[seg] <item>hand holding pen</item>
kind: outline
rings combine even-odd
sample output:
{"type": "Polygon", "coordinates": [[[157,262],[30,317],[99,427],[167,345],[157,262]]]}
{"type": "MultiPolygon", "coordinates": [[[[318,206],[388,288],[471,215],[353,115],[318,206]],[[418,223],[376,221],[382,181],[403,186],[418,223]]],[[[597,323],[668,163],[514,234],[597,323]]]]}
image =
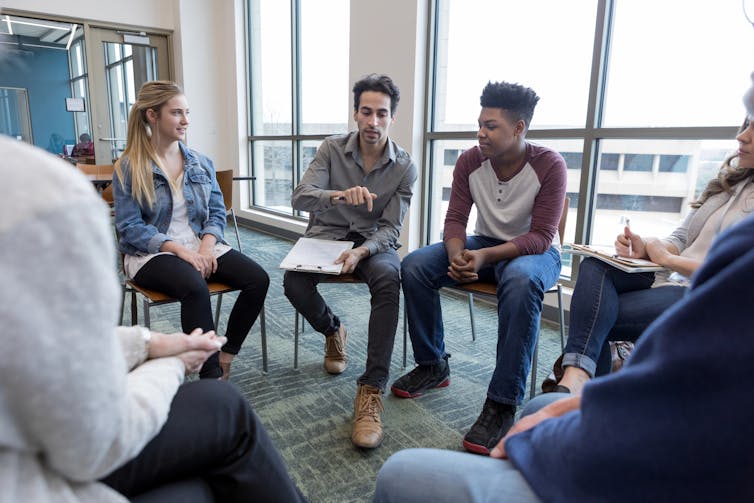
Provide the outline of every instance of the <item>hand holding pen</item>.
{"type": "Polygon", "coordinates": [[[624,227],[623,233],[617,236],[615,243],[616,255],[621,256],[635,258],[645,258],[646,252],[643,239],[639,235],[632,232],[630,228],[630,219],[623,219],[624,227]]]}

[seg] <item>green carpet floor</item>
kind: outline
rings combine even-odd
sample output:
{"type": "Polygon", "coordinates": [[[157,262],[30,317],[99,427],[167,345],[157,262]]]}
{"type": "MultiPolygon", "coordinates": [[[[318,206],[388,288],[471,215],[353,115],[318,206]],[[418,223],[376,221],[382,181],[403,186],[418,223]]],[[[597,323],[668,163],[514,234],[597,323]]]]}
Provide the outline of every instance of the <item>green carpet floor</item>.
{"type": "MultiPolygon", "coordinates": [[[[476,302],[477,341],[472,341],[467,300],[452,294],[442,294],[447,350],[451,355],[451,385],[412,400],[401,399],[386,393],[382,418],[385,431],[384,441],[379,448],[367,451],[356,448],[350,443],[351,421],[357,379],[364,370],[370,297],[365,285],[321,285],[320,291],[349,330],[348,345],[349,367],[342,375],[330,376],[323,369],[323,337],[308,326],[300,342],[298,371],[293,369],[294,310],[282,292],[282,271],[277,267],[292,244],[288,241],[241,227],[242,249],[269,272],[271,283],[265,305],[269,362],[269,373],[263,374],[259,325],[255,325],[233,365],[231,381],[248,399],[262,420],[285,460],[292,476],[303,492],[313,502],[371,502],[377,470],[392,453],[411,447],[429,447],[461,450],[462,437],[479,414],[494,365],[496,338],[496,313],[492,305],[476,302]]],[[[557,326],[543,322],[540,334],[538,382],[546,377],[560,350],[557,326]]],[[[178,304],[152,308],[152,329],[165,332],[180,331],[178,304]]],[[[390,382],[414,367],[409,341],[407,370],[402,368],[402,312],[392,362],[390,382]]],[[[219,332],[223,333],[223,326],[234,301],[234,295],[224,297],[219,332]]],[[[231,227],[225,232],[233,246],[235,242],[231,227]]],[[[125,320],[130,319],[127,306],[125,320]]]]}

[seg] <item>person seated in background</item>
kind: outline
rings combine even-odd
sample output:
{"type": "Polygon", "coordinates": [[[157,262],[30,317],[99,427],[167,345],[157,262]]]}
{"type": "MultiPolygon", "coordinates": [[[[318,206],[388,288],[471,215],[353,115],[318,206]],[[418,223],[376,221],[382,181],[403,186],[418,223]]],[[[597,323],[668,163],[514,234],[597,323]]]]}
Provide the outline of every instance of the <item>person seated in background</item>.
{"type": "Polygon", "coordinates": [[[113,263],[114,251],[108,209],[86,178],[55,157],[21,142],[0,137],[0,265],[0,317],[3,323],[0,338],[5,349],[0,376],[0,501],[26,502],[60,501],[121,502],[130,501],[243,502],[252,494],[255,501],[303,501],[257,416],[234,387],[216,380],[197,380],[183,385],[185,373],[196,372],[211,354],[215,354],[226,339],[209,332],[162,334],[139,327],[116,327],[122,293],[113,263]]]}
{"type": "Polygon", "coordinates": [[[754,436],[749,434],[754,413],[754,391],[750,385],[754,355],[750,310],[754,309],[754,214],[723,232],[712,246],[703,265],[696,272],[686,295],[648,327],[621,372],[598,378],[585,385],[582,395],[543,394],[526,404],[523,417],[491,452],[491,458],[435,449],[413,449],[400,451],[387,460],[377,476],[375,503],[429,501],[437,502],[540,501],[586,502],[687,501],[754,501],[752,458],[754,436]]]}
{"type": "Polygon", "coordinates": [[[124,254],[124,267],[127,276],[140,286],[163,293],[180,300],[182,331],[189,333],[197,328],[207,331],[215,329],[206,281],[218,281],[241,290],[229,317],[226,332],[227,341],[219,354],[212,354],[200,371],[200,378],[229,378],[231,364],[262,309],[269,284],[269,276],[256,262],[229,246],[223,238],[226,221],[226,210],[222,194],[217,182],[213,162],[205,156],[189,148],[183,143],[189,123],[187,99],[178,85],[167,81],[154,81],[143,84],[129,115],[128,136],[125,151],[116,163],[113,183],[115,225],[119,235],[119,251],[124,254]]]}
{"type": "Polygon", "coordinates": [[[711,179],[699,197],[689,205],[693,208],[682,224],[667,239],[643,238],[627,227],[616,239],[615,248],[619,256],[648,259],[666,268],[669,273],[629,273],[621,271],[598,259],[588,258],[581,262],[571,302],[568,338],[564,353],[555,365],[554,371],[558,382],[546,381],[542,390],[579,394],[586,381],[595,376],[609,373],[611,369],[611,353],[609,341],[622,340],[635,341],[652,322],[685,294],[690,277],[702,263],[715,236],[722,230],[741,220],[753,210],[754,184],[750,183],[754,174],[754,126],[747,117],[736,138],[739,143],[739,150],[724,162],[715,178],[711,179]]]}
{"type": "MultiPolygon", "coordinates": [[[[363,448],[375,448],[382,442],[383,434],[380,413],[383,409],[381,396],[387,384],[399,310],[400,286],[400,260],[396,251],[402,223],[410,203],[413,185],[417,177],[417,168],[410,156],[389,137],[389,130],[394,121],[400,95],[399,89],[388,76],[372,74],[357,81],[353,88],[354,119],[359,131],[325,138],[291,198],[293,208],[311,213],[305,236],[313,238],[353,241],[355,247],[342,253],[335,263],[343,263],[342,273],[352,273],[367,283],[371,297],[366,368],[357,381],[352,438],[353,445],[363,448]]],[[[329,374],[341,374],[347,367],[346,345],[347,330],[316,289],[323,274],[286,271],[284,278],[284,294],[313,328],[325,336],[324,367],[329,374]]]]}
{"type": "Polygon", "coordinates": [[[561,269],[558,229],[566,191],[566,164],[561,155],[551,149],[527,142],[525,137],[539,98],[533,90],[517,84],[490,82],[483,90],[479,117],[478,146],[465,151],[457,160],[443,234],[444,242],[417,249],[403,259],[401,273],[409,331],[417,367],[393,383],[391,390],[394,395],[406,398],[416,397],[433,388],[447,386],[451,380],[445,347],[439,288],[483,279],[497,284],[498,337],[496,363],[481,413],[464,438],[463,447],[478,454],[487,454],[513,424],[516,408],[525,398],[525,385],[538,335],[544,293],[556,283],[561,269]],[[475,235],[467,237],[466,228],[472,205],[477,207],[475,235]]]}
{"type": "Polygon", "coordinates": [[[89,134],[87,133],[82,133],[79,138],[79,142],[74,147],[70,155],[71,157],[75,157],[94,156],[94,145],[89,134]]]}

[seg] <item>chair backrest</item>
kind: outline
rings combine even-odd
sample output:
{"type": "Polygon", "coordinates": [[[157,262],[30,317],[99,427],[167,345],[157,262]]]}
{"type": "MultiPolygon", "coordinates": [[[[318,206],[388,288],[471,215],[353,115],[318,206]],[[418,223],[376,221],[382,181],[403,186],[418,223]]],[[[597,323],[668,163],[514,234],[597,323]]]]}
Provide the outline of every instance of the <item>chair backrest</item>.
{"type": "Polygon", "coordinates": [[[226,210],[226,212],[232,208],[233,172],[232,170],[222,170],[220,171],[216,171],[216,178],[221,191],[223,195],[224,203],[226,210]]]}
{"type": "Polygon", "coordinates": [[[114,172],[114,166],[111,164],[99,164],[101,165],[93,164],[77,163],[76,167],[84,173],[88,175],[93,175],[97,177],[101,175],[112,175],[114,172]]]}
{"type": "Polygon", "coordinates": [[[558,228],[560,244],[563,245],[564,241],[564,237],[567,220],[568,215],[568,211],[570,203],[570,197],[566,196],[564,200],[564,204],[559,223],[558,228]]]}

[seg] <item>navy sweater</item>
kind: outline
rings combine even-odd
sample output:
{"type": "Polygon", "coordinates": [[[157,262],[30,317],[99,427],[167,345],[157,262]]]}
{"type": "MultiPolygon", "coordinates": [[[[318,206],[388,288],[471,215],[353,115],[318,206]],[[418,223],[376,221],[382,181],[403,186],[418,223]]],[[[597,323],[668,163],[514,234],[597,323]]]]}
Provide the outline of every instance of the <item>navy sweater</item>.
{"type": "Polygon", "coordinates": [[[543,422],[535,428],[510,438],[505,444],[509,457],[544,501],[727,501],[754,501],[754,215],[724,232],[712,247],[704,265],[697,271],[688,294],[659,318],[646,330],[623,371],[593,381],[584,388],[580,410],[543,422]]]}

